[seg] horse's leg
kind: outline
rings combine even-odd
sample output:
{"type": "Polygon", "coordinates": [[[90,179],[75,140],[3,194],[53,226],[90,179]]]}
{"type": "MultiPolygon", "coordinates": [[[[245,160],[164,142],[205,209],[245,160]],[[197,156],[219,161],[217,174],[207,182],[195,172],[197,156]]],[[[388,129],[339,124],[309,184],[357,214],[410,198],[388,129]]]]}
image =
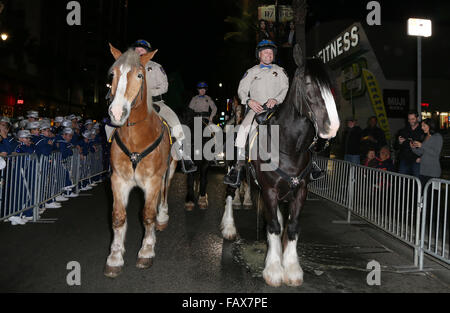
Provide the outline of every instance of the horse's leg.
{"type": "Polygon", "coordinates": [[[242,204],[241,199],[241,191],[240,193],[241,187],[238,188],[236,188],[236,189],[232,203],[233,207],[236,209],[240,209],[242,204]]]}
{"type": "Polygon", "coordinates": [[[303,281],[303,271],[299,263],[297,249],[299,230],[299,216],[305,202],[307,194],[307,186],[303,183],[297,194],[297,196],[289,205],[289,209],[290,217],[286,226],[286,231],[283,240],[283,265],[284,273],[283,282],[289,286],[296,287],[302,285],[303,281]]]}
{"type": "Polygon", "coordinates": [[[227,192],[226,203],[224,213],[221,224],[221,228],[222,234],[224,239],[231,240],[235,240],[237,235],[237,233],[234,221],[233,210],[233,199],[235,192],[239,190],[230,186],[227,187],[227,192]]]}
{"type": "Polygon", "coordinates": [[[167,227],[169,219],[168,210],[168,194],[170,185],[175,173],[177,162],[176,160],[172,160],[170,167],[170,176],[166,179],[165,175],[162,181],[161,196],[160,204],[158,208],[157,225],[156,227],[158,231],[163,231],[167,227]],[[167,180],[167,185],[165,184],[167,180]]]}
{"type": "Polygon", "coordinates": [[[142,244],[142,246],[138,254],[138,259],[136,265],[137,268],[146,269],[151,267],[154,256],[155,258],[155,253],[154,249],[156,244],[156,234],[155,230],[156,226],[157,204],[159,195],[161,191],[159,178],[153,177],[149,182],[142,186],[140,186],[145,192],[145,204],[143,212],[143,222],[145,230],[145,235],[142,244]]]}
{"type": "Polygon", "coordinates": [[[209,165],[208,161],[204,160],[203,160],[201,165],[200,174],[200,182],[199,197],[198,204],[200,209],[206,209],[208,206],[208,197],[206,191],[208,181],[207,177],[208,175],[209,165]]]}
{"type": "Polygon", "coordinates": [[[253,204],[251,197],[251,189],[247,182],[243,182],[244,194],[244,199],[243,204],[244,208],[250,208],[254,205],[253,204]]]}
{"type": "Polygon", "coordinates": [[[194,187],[195,173],[188,173],[187,176],[186,181],[187,179],[187,194],[185,202],[185,208],[187,211],[191,211],[193,210],[195,206],[195,202],[194,187]]]}
{"type": "Polygon", "coordinates": [[[124,264],[123,256],[125,252],[124,242],[127,228],[126,213],[126,207],[128,203],[129,194],[134,185],[134,184],[125,181],[117,175],[113,174],[111,178],[111,183],[114,200],[112,220],[113,225],[114,237],[111,247],[110,255],[108,256],[104,272],[105,276],[112,278],[118,277],[124,264]]]}
{"type": "Polygon", "coordinates": [[[267,224],[267,230],[268,250],[265,262],[265,268],[263,272],[263,277],[268,285],[275,287],[279,287],[283,281],[282,254],[281,236],[282,232],[282,216],[279,210],[276,191],[272,189],[269,189],[263,194],[265,206],[265,217],[267,224]]]}

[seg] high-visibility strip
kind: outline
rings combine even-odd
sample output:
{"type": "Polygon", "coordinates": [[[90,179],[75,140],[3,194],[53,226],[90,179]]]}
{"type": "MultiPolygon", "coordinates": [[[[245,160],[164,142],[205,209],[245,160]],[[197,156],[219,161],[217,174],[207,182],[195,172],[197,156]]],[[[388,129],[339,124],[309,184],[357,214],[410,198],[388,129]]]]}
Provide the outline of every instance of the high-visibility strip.
{"type": "Polygon", "coordinates": [[[373,73],[366,69],[362,69],[362,72],[373,108],[376,116],[377,116],[380,128],[384,131],[387,142],[391,139],[391,135],[390,128],[385,107],[382,93],[376,78],[373,73]]]}

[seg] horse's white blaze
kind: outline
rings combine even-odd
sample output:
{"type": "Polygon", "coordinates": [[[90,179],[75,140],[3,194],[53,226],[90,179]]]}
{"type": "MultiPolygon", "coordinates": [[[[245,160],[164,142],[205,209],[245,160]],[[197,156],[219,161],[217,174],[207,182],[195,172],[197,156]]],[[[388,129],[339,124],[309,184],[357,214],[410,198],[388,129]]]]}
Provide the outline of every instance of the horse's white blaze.
{"type": "Polygon", "coordinates": [[[237,234],[237,232],[235,226],[233,214],[233,200],[231,196],[228,196],[226,200],[225,210],[224,213],[221,224],[222,234],[224,238],[230,240],[235,238],[237,234]]]}
{"type": "Polygon", "coordinates": [[[155,225],[154,223],[146,226],[146,233],[144,238],[143,241],[141,249],[139,252],[138,256],[139,258],[148,259],[153,258],[155,257],[155,253],[154,249],[156,242],[155,225]]]}
{"type": "Polygon", "coordinates": [[[114,100],[111,106],[111,110],[113,117],[115,121],[120,122],[122,118],[123,108],[125,107],[129,112],[131,108],[131,102],[125,98],[125,95],[128,82],[127,80],[127,76],[131,69],[128,65],[124,67],[123,64],[120,68],[121,75],[119,79],[118,85],[114,96],[114,100]]]}
{"type": "Polygon", "coordinates": [[[299,263],[297,251],[297,247],[298,237],[293,241],[289,241],[284,251],[283,256],[283,262],[282,260],[284,271],[284,281],[289,284],[294,285],[300,285],[303,281],[303,272],[301,268],[299,263]]]}
{"type": "Polygon", "coordinates": [[[338,114],[335,101],[332,93],[330,89],[319,84],[320,91],[323,99],[325,103],[328,114],[330,125],[328,133],[320,133],[320,137],[324,139],[331,139],[335,137],[339,129],[340,125],[339,115],[338,114]]]}
{"type": "Polygon", "coordinates": [[[107,265],[111,267],[122,267],[124,264],[123,256],[125,252],[124,241],[125,243],[125,237],[127,229],[127,222],[125,222],[125,223],[122,227],[114,229],[114,238],[113,242],[111,246],[111,252],[107,260],[107,265]]]}
{"type": "Polygon", "coordinates": [[[281,235],[271,234],[268,233],[267,235],[269,247],[265,263],[265,268],[263,272],[263,276],[266,281],[269,285],[275,286],[279,286],[283,279],[283,269],[281,263],[282,254],[281,235]]]}

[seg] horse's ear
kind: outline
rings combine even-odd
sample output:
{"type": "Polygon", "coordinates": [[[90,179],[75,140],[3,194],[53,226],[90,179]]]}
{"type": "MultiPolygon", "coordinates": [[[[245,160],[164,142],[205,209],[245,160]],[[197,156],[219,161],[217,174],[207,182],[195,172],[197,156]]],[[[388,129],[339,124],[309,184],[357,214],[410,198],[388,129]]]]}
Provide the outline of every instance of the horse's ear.
{"type": "Polygon", "coordinates": [[[159,50],[155,50],[153,51],[148,53],[141,56],[141,64],[145,66],[149,61],[153,59],[153,58],[158,51],[159,50]]]}
{"type": "Polygon", "coordinates": [[[293,56],[296,64],[299,68],[303,68],[305,64],[304,60],[305,60],[303,52],[299,44],[296,44],[293,50],[293,56]]]}
{"type": "Polygon", "coordinates": [[[111,53],[115,59],[116,60],[118,60],[122,54],[122,52],[115,48],[115,46],[114,48],[110,42],[109,44],[111,53]]]}

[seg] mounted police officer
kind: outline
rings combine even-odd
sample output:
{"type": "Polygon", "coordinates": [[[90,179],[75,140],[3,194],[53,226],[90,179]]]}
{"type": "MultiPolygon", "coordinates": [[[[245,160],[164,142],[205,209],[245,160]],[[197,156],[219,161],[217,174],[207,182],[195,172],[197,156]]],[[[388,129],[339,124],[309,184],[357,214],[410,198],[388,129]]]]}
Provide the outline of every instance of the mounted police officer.
{"type": "Polygon", "coordinates": [[[255,123],[253,122],[256,115],[264,111],[263,107],[265,104],[269,110],[283,102],[287,94],[289,87],[289,79],[284,69],[273,63],[277,52],[277,46],[270,40],[263,40],[256,46],[256,55],[259,61],[259,64],[249,69],[244,76],[239,84],[238,93],[241,103],[247,106],[247,113],[240,127],[237,135],[236,142],[238,160],[224,179],[225,184],[236,186],[240,185],[241,175],[241,170],[245,162],[245,146],[250,129],[255,123]]]}
{"type": "MultiPolygon", "coordinates": [[[[172,130],[172,135],[177,139],[174,145],[175,150],[178,156],[182,161],[182,169],[184,173],[196,172],[197,168],[188,154],[183,151],[183,147],[185,136],[178,117],[170,107],[166,105],[162,97],[168,90],[168,78],[162,66],[151,60],[145,65],[147,86],[150,91],[153,98],[153,103],[158,112],[159,115],[167,121],[172,130]]],[[[143,55],[152,51],[153,51],[150,43],[144,40],[137,40],[132,46],[139,55],[143,55]]]]}

